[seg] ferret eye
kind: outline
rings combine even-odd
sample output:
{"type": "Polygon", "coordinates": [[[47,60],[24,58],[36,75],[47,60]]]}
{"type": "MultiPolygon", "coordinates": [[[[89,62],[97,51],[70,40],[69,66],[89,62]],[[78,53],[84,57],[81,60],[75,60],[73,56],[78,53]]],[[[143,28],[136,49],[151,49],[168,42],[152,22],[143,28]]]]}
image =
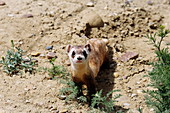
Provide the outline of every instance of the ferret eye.
{"type": "Polygon", "coordinates": [[[88,55],[84,49],[83,54],[85,57],[86,58],[87,58],[87,54],[88,55]]]}
{"type": "Polygon", "coordinates": [[[75,53],[75,51],[72,52],[72,56],[74,59],[75,53]]]}

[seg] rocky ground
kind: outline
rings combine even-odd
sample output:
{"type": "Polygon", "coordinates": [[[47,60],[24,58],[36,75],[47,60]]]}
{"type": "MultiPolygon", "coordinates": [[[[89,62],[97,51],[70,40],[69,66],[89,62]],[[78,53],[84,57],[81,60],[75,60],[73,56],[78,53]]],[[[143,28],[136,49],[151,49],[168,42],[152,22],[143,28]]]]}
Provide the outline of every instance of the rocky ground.
{"type": "MultiPolygon", "coordinates": [[[[118,99],[116,105],[119,109],[129,113],[138,113],[137,109],[142,107],[143,113],[152,113],[153,109],[147,107],[144,101],[144,95],[142,91],[150,88],[146,85],[150,82],[147,77],[143,77],[153,68],[147,63],[155,60],[154,47],[148,44],[147,40],[144,36],[149,33],[153,33],[157,31],[157,29],[160,24],[164,25],[168,29],[170,29],[170,16],[169,12],[170,8],[170,0],[155,0],[151,1],[145,0],[92,0],[94,1],[86,0],[82,1],[78,0],[12,0],[5,0],[0,2],[0,39],[1,37],[0,46],[0,57],[5,56],[7,50],[9,50],[11,46],[11,40],[14,40],[15,45],[26,51],[26,55],[32,55],[38,62],[38,67],[45,67],[50,68],[51,66],[47,57],[57,57],[55,64],[64,66],[69,73],[70,68],[70,64],[65,50],[66,44],[85,44],[86,40],[93,38],[105,38],[109,39],[109,61],[108,68],[102,69],[97,78],[98,84],[98,89],[103,89],[104,93],[106,93],[114,89],[120,89],[122,96],[118,99]],[[52,49],[48,50],[51,45],[52,49]]],[[[60,100],[57,96],[62,84],[57,80],[50,80],[47,72],[43,72],[37,71],[34,75],[25,74],[21,76],[15,75],[11,77],[5,74],[1,67],[0,82],[0,112],[5,113],[17,113],[21,112],[24,113],[28,112],[35,113],[47,113],[68,112],[85,113],[90,109],[86,106],[77,106],[76,102],[66,105],[64,100],[60,100]]],[[[170,40],[168,36],[163,42],[165,47],[167,43],[170,43],[170,40]]]]}

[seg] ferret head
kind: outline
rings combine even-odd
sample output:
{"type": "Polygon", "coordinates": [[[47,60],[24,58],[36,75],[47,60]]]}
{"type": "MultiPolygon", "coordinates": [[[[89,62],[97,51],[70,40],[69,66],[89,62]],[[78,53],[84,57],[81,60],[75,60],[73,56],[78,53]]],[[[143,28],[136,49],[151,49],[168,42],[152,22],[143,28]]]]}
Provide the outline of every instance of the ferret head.
{"type": "Polygon", "coordinates": [[[87,62],[88,58],[89,55],[91,51],[91,47],[90,44],[86,44],[86,45],[83,46],[83,45],[74,46],[70,45],[68,45],[66,49],[67,49],[67,51],[69,58],[71,62],[71,63],[76,64],[83,64],[87,62]]]}

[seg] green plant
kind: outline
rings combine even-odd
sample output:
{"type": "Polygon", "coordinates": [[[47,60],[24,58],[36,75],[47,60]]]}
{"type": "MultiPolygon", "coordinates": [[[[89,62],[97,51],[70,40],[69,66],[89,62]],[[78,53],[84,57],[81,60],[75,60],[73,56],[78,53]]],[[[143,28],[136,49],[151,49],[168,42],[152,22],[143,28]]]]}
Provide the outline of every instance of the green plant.
{"type": "Polygon", "coordinates": [[[63,66],[55,65],[54,62],[56,59],[57,58],[53,58],[49,60],[49,61],[52,66],[53,67],[45,70],[47,70],[49,75],[53,78],[58,77],[66,78],[66,75],[68,75],[68,73],[66,73],[66,71],[63,66]]]}
{"type": "Polygon", "coordinates": [[[121,95],[120,94],[116,95],[110,99],[109,97],[111,97],[112,93],[117,91],[119,90],[114,90],[107,93],[106,96],[102,96],[102,90],[101,90],[98,92],[94,95],[93,94],[94,98],[93,96],[92,101],[91,107],[94,108],[96,106],[102,106],[100,107],[99,108],[99,109],[106,112],[107,113],[113,112],[114,110],[114,103],[116,102],[115,99],[119,98],[121,95]]]}
{"type": "Polygon", "coordinates": [[[150,86],[154,88],[156,90],[151,90],[143,91],[149,95],[146,95],[146,101],[147,105],[155,108],[155,112],[158,113],[169,113],[170,111],[170,53],[168,52],[168,48],[165,48],[161,49],[161,44],[163,40],[167,35],[170,31],[169,30],[165,30],[164,26],[161,26],[158,32],[153,35],[147,35],[147,37],[152,43],[156,49],[155,52],[157,56],[158,60],[158,61],[152,63],[153,67],[153,70],[150,72],[149,72],[147,76],[150,77],[151,81],[151,82],[150,86]],[[159,37],[159,41],[158,39],[157,37],[159,37]]]}
{"type": "Polygon", "coordinates": [[[66,102],[70,101],[71,100],[78,100],[80,102],[85,102],[83,103],[87,102],[87,98],[84,96],[79,96],[78,98],[78,96],[80,93],[79,87],[75,85],[75,84],[71,79],[67,79],[67,80],[60,81],[64,84],[66,84],[66,87],[61,88],[60,91],[60,95],[67,95],[66,98],[66,102]]]}
{"type": "Polygon", "coordinates": [[[142,108],[141,108],[136,109],[140,112],[138,113],[142,113],[142,108]]]}
{"type": "MultiPolygon", "coordinates": [[[[91,108],[90,112],[95,111],[96,111],[96,112],[100,110],[100,112],[104,112],[108,113],[113,111],[114,109],[115,98],[116,99],[118,98],[122,95],[116,95],[110,99],[109,97],[111,97],[112,93],[117,91],[119,90],[114,90],[109,92],[109,93],[106,94],[106,96],[102,96],[102,90],[101,90],[95,94],[92,99],[91,108]],[[95,106],[101,106],[103,107],[98,107],[98,109],[94,110],[95,106]]],[[[62,83],[67,85],[65,86],[67,87],[64,87],[60,89],[60,94],[58,95],[66,95],[66,102],[73,100],[76,100],[81,103],[87,103],[87,97],[83,96],[84,95],[79,96],[80,92],[80,91],[77,85],[70,79],[66,80],[63,80],[62,83]]]]}
{"type": "Polygon", "coordinates": [[[2,65],[3,63],[3,69],[7,74],[11,75],[20,73],[24,71],[24,72],[28,72],[31,73],[35,70],[34,65],[35,67],[35,62],[33,62],[31,58],[28,58],[28,60],[26,60],[23,58],[23,54],[24,54],[23,50],[17,47],[16,48],[12,39],[11,42],[12,46],[11,50],[8,50],[6,56],[1,58],[3,59],[0,62],[2,65]]]}

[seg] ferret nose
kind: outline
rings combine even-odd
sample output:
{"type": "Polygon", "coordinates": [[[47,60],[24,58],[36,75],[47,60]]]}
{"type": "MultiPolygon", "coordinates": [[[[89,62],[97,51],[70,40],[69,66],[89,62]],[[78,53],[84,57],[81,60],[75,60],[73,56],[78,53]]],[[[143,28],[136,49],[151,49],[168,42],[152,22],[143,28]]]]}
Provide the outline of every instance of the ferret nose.
{"type": "Polygon", "coordinates": [[[82,60],[82,58],[80,57],[76,58],[79,60],[82,60]]]}

